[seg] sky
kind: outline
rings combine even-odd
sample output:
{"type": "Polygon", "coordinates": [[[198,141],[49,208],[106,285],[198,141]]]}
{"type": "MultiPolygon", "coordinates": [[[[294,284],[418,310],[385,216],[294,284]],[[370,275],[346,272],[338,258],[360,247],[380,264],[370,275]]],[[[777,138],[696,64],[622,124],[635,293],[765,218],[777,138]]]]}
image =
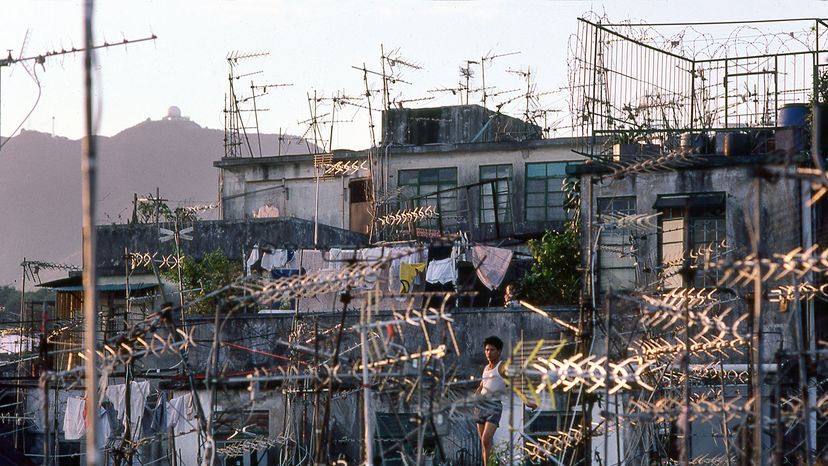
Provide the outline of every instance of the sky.
{"type": "MultiPolygon", "coordinates": [[[[337,93],[353,96],[365,95],[363,74],[352,66],[380,70],[380,46],[423,68],[403,71],[401,78],[411,84],[397,83],[391,89],[393,99],[434,98],[405,105],[432,106],[460,104],[460,96],[431,90],[458,87],[460,66],[479,57],[521,52],[492,60],[486,70],[486,86],[496,86],[495,92],[526,87],[526,80],[516,72],[530,69],[543,108],[550,110],[549,125],[567,125],[566,77],[568,40],[576,31],[578,17],[592,11],[616,21],[678,22],[828,16],[828,2],[821,0],[731,0],[727,1],[629,0],[586,1],[544,0],[499,1],[349,0],[290,1],[284,0],[96,1],[95,32],[97,43],[139,39],[155,33],[157,40],[100,50],[97,57],[98,134],[111,136],[148,118],[160,119],[173,104],[202,127],[224,128],[224,102],[228,89],[228,54],[266,52],[270,55],[238,61],[236,75],[254,73],[237,81],[236,92],[242,98],[250,95],[250,85],[287,83],[293,86],[274,88],[258,99],[260,131],[268,133],[306,134],[310,115],[308,95],[328,98],[337,93]]],[[[18,127],[52,133],[78,140],[83,134],[82,53],[47,59],[45,65],[0,67],[0,134],[7,137],[18,127]]],[[[0,53],[17,57],[82,46],[82,2],[73,0],[18,0],[4,4],[4,24],[0,31],[0,53]]],[[[371,143],[366,109],[344,105],[334,113],[333,148],[362,149],[371,143]]],[[[316,109],[326,138],[330,137],[330,100],[320,100],[316,109]]],[[[521,115],[523,102],[519,99],[502,107],[508,113],[521,115]]],[[[479,65],[475,64],[471,87],[479,87],[479,65]]],[[[380,80],[371,74],[368,88],[380,89],[380,80]]],[[[380,93],[375,93],[374,107],[381,106],[380,93]]],[[[470,104],[479,102],[480,94],[470,96],[470,104]]],[[[503,100],[516,96],[517,92],[496,97],[503,100]]],[[[375,123],[379,129],[379,114],[374,114],[375,123]]]]}

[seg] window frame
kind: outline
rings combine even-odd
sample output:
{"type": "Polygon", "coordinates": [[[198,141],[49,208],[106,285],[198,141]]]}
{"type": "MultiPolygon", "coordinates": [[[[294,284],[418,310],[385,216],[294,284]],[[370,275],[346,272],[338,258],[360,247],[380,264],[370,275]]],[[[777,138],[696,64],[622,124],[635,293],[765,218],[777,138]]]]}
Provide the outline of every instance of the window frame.
{"type": "Polygon", "coordinates": [[[512,188],[512,181],[514,178],[513,164],[500,164],[480,165],[478,173],[479,177],[479,182],[483,183],[488,181],[506,178],[505,181],[500,181],[494,182],[496,193],[486,192],[487,187],[491,192],[492,183],[481,184],[479,190],[479,201],[478,216],[480,225],[489,225],[497,223],[502,224],[512,222],[512,210],[511,206],[512,188]],[[484,171],[494,169],[494,178],[489,175],[484,175],[484,171]],[[493,200],[491,207],[486,207],[486,199],[493,200]],[[507,172],[505,176],[501,176],[500,172],[501,168],[507,172]],[[505,190],[501,190],[501,183],[505,185],[505,190]],[[497,222],[495,222],[495,211],[497,211],[497,222]],[[487,222],[487,214],[491,216],[487,222]]]}
{"type": "MultiPolygon", "coordinates": [[[[627,291],[635,289],[637,278],[637,271],[634,258],[626,258],[631,262],[627,266],[605,266],[603,261],[606,257],[600,246],[619,246],[624,249],[633,247],[629,234],[625,235],[623,230],[609,230],[603,229],[599,238],[599,247],[597,260],[598,266],[598,290],[603,293],[611,290],[620,291],[627,291]],[[609,288],[607,276],[614,271],[632,271],[632,278],[631,287],[609,288]],[[604,242],[611,238],[613,242],[604,242]]],[[[629,196],[620,196],[598,197],[596,203],[597,220],[601,222],[601,216],[606,214],[615,213],[628,215],[637,213],[637,199],[635,195],[629,196]],[[625,202],[626,206],[622,208],[616,208],[611,204],[625,202]],[[607,208],[601,205],[608,202],[607,208]]],[[[625,281],[623,278],[618,280],[612,280],[613,283],[625,281]]],[[[624,262],[624,257],[619,259],[624,262]]]]}
{"type": "Polygon", "coordinates": [[[549,161],[545,162],[533,162],[525,164],[524,211],[524,219],[528,222],[553,222],[557,221],[564,222],[570,219],[570,214],[565,210],[566,202],[566,194],[562,187],[567,177],[566,172],[566,168],[575,162],[569,161],[549,161]],[[543,180],[544,184],[543,191],[531,189],[532,180],[543,180]],[[530,169],[543,166],[544,176],[530,175],[530,169]],[[543,193],[543,203],[536,206],[534,202],[530,203],[531,196],[536,196],[543,193]],[[543,213],[542,218],[530,218],[530,212],[537,209],[542,209],[543,213]],[[550,204],[550,196],[555,194],[560,195],[561,199],[560,203],[550,204]],[[553,209],[559,209],[562,214],[560,218],[555,218],[549,213],[553,209]],[[550,174],[550,167],[563,167],[558,173],[550,174]],[[552,187],[557,184],[560,188],[554,191],[552,187]]]}
{"type": "MultiPolygon", "coordinates": [[[[700,192],[696,193],[681,193],[665,195],[659,195],[654,207],[660,213],[658,221],[659,231],[657,239],[657,251],[660,269],[665,265],[664,246],[664,222],[682,219],[681,241],[671,241],[667,244],[681,244],[682,253],[709,245],[713,245],[714,250],[719,250],[721,244],[727,237],[727,196],[725,192],[700,192]],[[681,207],[673,206],[657,207],[660,200],[668,197],[680,197],[684,199],[685,205],[681,207]],[[698,222],[713,222],[711,231],[705,226],[702,231],[705,237],[700,240],[698,222]],[[699,203],[693,201],[703,198],[709,199],[714,196],[721,196],[720,200],[715,203],[699,203]],[[714,237],[711,241],[707,236],[712,230],[714,237]]],[[[672,282],[669,286],[665,286],[664,278],[659,279],[664,290],[691,286],[698,289],[717,287],[720,276],[719,270],[705,270],[702,262],[696,261],[697,271],[692,284],[686,282],[684,277],[679,276],[679,283],[672,282]]],[[[677,265],[669,268],[677,271],[681,266],[677,265]]],[[[668,270],[664,269],[662,274],[668,270]]]]}
{"type": "MultiPolygon", "coordinates": [[[[439,215],[436,221],[441,230],[448,226],[458,225],[457,214],[459,207],[459,198],[457,190],[458,184],[458,167],[434,167],[429,168],[399,169],[397,173],[398,188],[402,189],[400,197],[401,208],[421,207],[431,205],[437,208],[439,215]],[[434,190],[424,191],[422,186],[431,186],[435,186],[434,190]],[[453,203],[453,209],[444,209],[445,203],[453,203]],[[412,196],[405,192],[413,187],[415,191],[412,196]],[[414,178],[414,184],[407,181],[414,178]],[[451,171],[452,175],[446,175],[451,171]]],[[[427,227],[433,226],[434,219],[426,219],[417,223],[418,226],[427,227]]]]}

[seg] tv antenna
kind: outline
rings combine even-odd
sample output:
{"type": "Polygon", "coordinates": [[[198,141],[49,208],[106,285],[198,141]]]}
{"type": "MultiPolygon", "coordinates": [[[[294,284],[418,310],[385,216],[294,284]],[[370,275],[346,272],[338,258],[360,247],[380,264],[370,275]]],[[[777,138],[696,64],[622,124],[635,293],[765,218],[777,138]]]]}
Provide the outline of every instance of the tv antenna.
{"type": "Polygon", "coordinates": [[[256,86],[251,79],[251,96],[244,100],[252,100],[254,118],[258,145],[259,157],[263,157],[260,133],[260,127],[258,117],[258,111],[269,111],[269,109],[258,109],[256,98],[264,96],[268,94],[268,88],[276,88],[293,86],[289,83],[268,84],[256,86]],[[256,94],[260,90],[262,94],[256,94]]]}
{"type": "MultiPolygon", "coordinates": [[[[67,55],[84,52],[88,48],[77,48],[73,46],[69,49],[64,48],[51,50],[40,54],[24,56],[30,35],[29,29],[27,30],[18,57],[14,58],[12,54],[12,49],[7,49],[8,54],[6,58],[0,58],[0,71],[4,67],[12,66],[19,63],[24,67],[30,62],[41,67],[45,72],[45,64],[47,59],[67,55]]],[[[139,43],[158,39],[154,33],[149,36],[136,39],[130,39],[124,38],[120,41],[111,43],[106,41],[100,44],[90,46],[87,50],[94,50],[126,45],[135,43],[139,43]]],[[[40,93],[38,91],[38,98],[34,105],[15,130],[11,132],[5,141],[0,141],[0,149],[12,138],[28,119],[35,109],[39,101],[39,97],[40,93]]],[[[33,77],[40,90],[40,83],[34,74],[33,77]]]]}
{"type": "Polygon", "coordinates": [[[383,108],[388,111],[392,104],[390,97],[390,83],[401,82],[406,82],[399,79],[400,72],[394,71],[402,68],[416,70],[422,70],[421,66],[408,59],[401,56],[399,52],[399,48],[395,49],[386,55],[383,44],[381,44],[381,72],[383,79],[383,108]],[[386,66],[387,66],[390,73],[387,73],[386,66]]]}
{"type": "MultiPolygon", "coordinates": [[[[236,68],[240,62],[250,59],[268,56],[269,52],[264,51],[254,52],[248,52],[230,51],[226,57],[229,69],[228,76],[228,92],[225,98],[224,114],[225,118],[225,135],[224,139],[225,149],[225,157],[240,157],[243,151],[242,146],[246,145],[249,156],[254,157],[247,130],[252,128],[246,127],[241,114],[250,110],[242,109],[239,104],[245,102],[239,100],[235,88],[235,81],[242,78],[262,73],[262,70],[248,73],[236,74],[236,68]]],[[[258,120],[256,111],[254,109],[254,119],[258,120]]],[[[256,127],[258,135],[258,123],[256,127]]],[[[261,156],[261,147],[259,151],[261,156]]]]}
{"type": "Polygon", "coordinates": [[[465,105],[469,105],[470,80],[474,76],[474,72],[471,65],[475,64],[479,64],[479,62],[472,60],[466,60],[465,62],[466,66],[461,66],[459,70],[461,79],[465,79],[465,85],[463,86],[461,82],[461,87],[465,92],[465,105]]]}
{"type": "Polygon", "coordinates": [[[487,104],[487,97],[488,97],[486,89],[485,72],[486,64],[487,62],[491,63],[495,60],[493,59],[509,56],[520,54],[521,52],[518,51],[514,52],[510,52],[492,55],[491,51],[480,59],[481,75],[482,98],[482,102],[484,109],[487,104]]]}
{"type": "Polygon", "coordinates": [[[526,70],[517,69],[519,70],[506,69],[507,72],[520,75],[526,80],[526,91],[523,95],[525,102],[524,118],[526,122],[530,122],[530,102],[538,100],[534,96],[535,85],[532,81],[532,73],[531,68],[527,66],[526,70]]]}

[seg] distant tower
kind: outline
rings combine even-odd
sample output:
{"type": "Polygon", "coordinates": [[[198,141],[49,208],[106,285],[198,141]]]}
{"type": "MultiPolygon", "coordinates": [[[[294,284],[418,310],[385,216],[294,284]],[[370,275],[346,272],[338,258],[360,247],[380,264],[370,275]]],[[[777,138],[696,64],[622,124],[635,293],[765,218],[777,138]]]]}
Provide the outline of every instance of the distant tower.
{"type": "Polygon", "coordinates": [[[184,121],[189,121],[189,117],[184,117],[182,116],[180,108],[176,106],[170,106],[166,116],[162,118],[163,120],[184,121]]]}

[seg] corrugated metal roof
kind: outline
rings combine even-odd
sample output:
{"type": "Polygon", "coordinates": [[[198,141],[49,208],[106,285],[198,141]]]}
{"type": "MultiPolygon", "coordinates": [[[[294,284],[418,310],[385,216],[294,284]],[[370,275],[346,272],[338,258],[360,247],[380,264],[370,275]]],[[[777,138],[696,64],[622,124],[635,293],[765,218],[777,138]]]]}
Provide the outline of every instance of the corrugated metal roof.
{"type": "MultiPolygon", "coordinates": [[[[108,284],[104,285],[100,285],[96,288],[98,292],[111,292],[126,291],[126,287],[125,284],[108,284]]],[[[83,285],[70,285],[66,286],[48,287],[53,290],[60,292],[79,292],[83,291],[83,285]]],[[[158,285],[154,283],[130,283],[129,288],[130,292],[152,288],[158,285]]]]}

